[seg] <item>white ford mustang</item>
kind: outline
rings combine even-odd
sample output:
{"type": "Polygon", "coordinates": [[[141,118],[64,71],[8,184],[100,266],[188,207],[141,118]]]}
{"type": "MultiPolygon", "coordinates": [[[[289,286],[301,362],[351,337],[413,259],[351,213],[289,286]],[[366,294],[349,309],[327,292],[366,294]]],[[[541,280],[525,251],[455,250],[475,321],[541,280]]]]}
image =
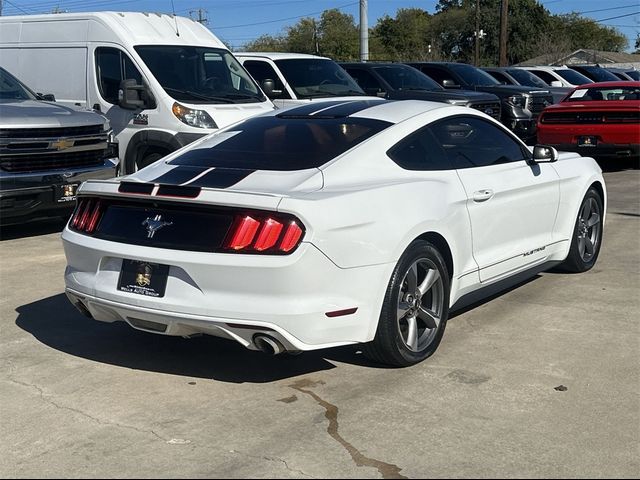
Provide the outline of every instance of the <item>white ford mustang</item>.
{"type": "Polygon", "coordinates": [[[317,103],[248,119],[192,144],[128,177],[84,182],[79,191],[77,208],[62,236],[68,263],[65,274],[67,296],[83,314],[103,322],[127,321],[133,328],[168,335],[189,336],[202,333],[234,339],[246,347],[275,353],[303,351],[357,343],[376,361],[402,366],[417,363],[433,353],[441,341],[450,308],[514,280],[557,264],[571,271],[585,271],[595,265],[603,233],[606,192],[601,170],[593,159],[540,146],[530,149],[492,118],[471,109],[432,102],[355,100],[317,103]]]}

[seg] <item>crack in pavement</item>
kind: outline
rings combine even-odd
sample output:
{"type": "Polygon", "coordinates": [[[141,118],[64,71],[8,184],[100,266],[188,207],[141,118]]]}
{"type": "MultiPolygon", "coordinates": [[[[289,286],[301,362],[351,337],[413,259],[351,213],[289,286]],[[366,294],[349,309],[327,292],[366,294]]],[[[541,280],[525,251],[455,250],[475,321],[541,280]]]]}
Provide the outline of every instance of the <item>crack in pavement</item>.
{"type": "Polygon", "coordinates": [[[145,430],[133,426],[121,424],[116,422],[111,422],[102,420],[76,408],[60,405],[50,398],[50,395],[45,393],[44,390],[37,385],[20,381],[7,376],[7,380],[12,383],[25,387],[35,389],[38,393],[38,395],[42,400],[60,410],[66,410],[80,415],[91,420],[100,425],[110,426],[114,426],[135,431],[141,433],[150,434],[163,441],[166,442],[170,439],[164,438],[152,430],[145,430]]]}
{"type": "Polygon", "coordinates": [[[340,435],[338,431],[339,427],[338,416],[339,411],[338,407],[324,400],[314,392],[308,389],[317,385],[323,385],[324,381],[314,381],[307,379],[301,379],[288,387],[310,396],[321,406],[325,409],[325,416],[329,421],[327,428],[329,435],[346,449],[352,458],[357,467],[363,466],[376,468],[384,479],[407,479],[407,477],[400,474],[401,468],[395,465],[391,464],[367,457],[340,435]]]}
{"type": "Polygon", "coordinates": [[[238,454],[250,458],[261,460],[265,460],[269,461],[282,463],[285,467],[288,470],[295,473],[299,473],[299,474],[309,478],[316,478],[307,474],[301,470],[297,469],[291,468],[286,460],[277,457],[261,456],[252,455],[245,452],[235,450],[231,450],[230,453],[238,454]]]}

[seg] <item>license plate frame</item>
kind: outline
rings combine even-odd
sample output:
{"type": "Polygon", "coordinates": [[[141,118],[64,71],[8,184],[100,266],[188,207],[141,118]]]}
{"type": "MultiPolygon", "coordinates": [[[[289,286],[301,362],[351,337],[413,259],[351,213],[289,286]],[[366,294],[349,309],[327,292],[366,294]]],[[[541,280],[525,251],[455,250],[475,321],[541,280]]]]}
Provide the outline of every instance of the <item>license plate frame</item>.
{"type": "Polygon", "coordinates": [[[127,259],[123,259],[117,286],[118,290],[123,292],[157,298],[161,298],[165,296],[169,270],[169,265],[160,264],[146,261],[127,259]]]}

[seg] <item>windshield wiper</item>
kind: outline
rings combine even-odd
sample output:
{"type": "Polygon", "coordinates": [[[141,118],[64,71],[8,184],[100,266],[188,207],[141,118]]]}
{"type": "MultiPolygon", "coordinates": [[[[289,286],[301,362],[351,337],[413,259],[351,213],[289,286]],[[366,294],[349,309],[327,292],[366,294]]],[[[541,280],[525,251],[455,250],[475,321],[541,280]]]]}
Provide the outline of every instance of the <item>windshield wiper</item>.
{"type": "Polygon", "coordinates": [[[200,93],[187,90],[178,89],[170,87],[162,87],[167,91],[191,96],[193,98],[203,100],[208,100],[219,101],[225,103],[235,103],[231,99],[223,97],[205,95],[200,93]]]}

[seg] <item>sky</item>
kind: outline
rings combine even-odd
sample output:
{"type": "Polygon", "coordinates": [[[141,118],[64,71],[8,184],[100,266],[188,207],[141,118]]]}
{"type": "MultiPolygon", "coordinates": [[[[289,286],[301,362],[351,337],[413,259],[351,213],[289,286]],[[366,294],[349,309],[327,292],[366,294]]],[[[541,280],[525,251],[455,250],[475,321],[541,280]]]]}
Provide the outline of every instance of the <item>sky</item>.
{"type": "MultiPolygon", "coordinates": [[[[319,17],[324,9],[339,8],[342,12],[354,15],[357,24],[359,17],[359,0],[172,0],[97,0],[0,0],[3,4],[2,15],[49,13],[56,9],[69,12],[114,10],[119,11],[138,11],[171,13],[174,9],[176,14],[184,16],[197,16],[200,7],[208,21],[207,26],[220,38],[237,50],[247,43],[263,34],[280,34],[288,26],[296,23],[302,17],[319,17]]],[[[553,14],[579,12],[603,24],[617,27],[629,40],[628,51],[632,51],[636,37],[640,30],[640,0],[541,0],[542,4],[553,14]]],[[[399,8],[418,7],[434,13],[437,0],[368,0],[368,21],[370,27],[375,25],[377,19],[385,15],[393,16],[399,8]]]]}

